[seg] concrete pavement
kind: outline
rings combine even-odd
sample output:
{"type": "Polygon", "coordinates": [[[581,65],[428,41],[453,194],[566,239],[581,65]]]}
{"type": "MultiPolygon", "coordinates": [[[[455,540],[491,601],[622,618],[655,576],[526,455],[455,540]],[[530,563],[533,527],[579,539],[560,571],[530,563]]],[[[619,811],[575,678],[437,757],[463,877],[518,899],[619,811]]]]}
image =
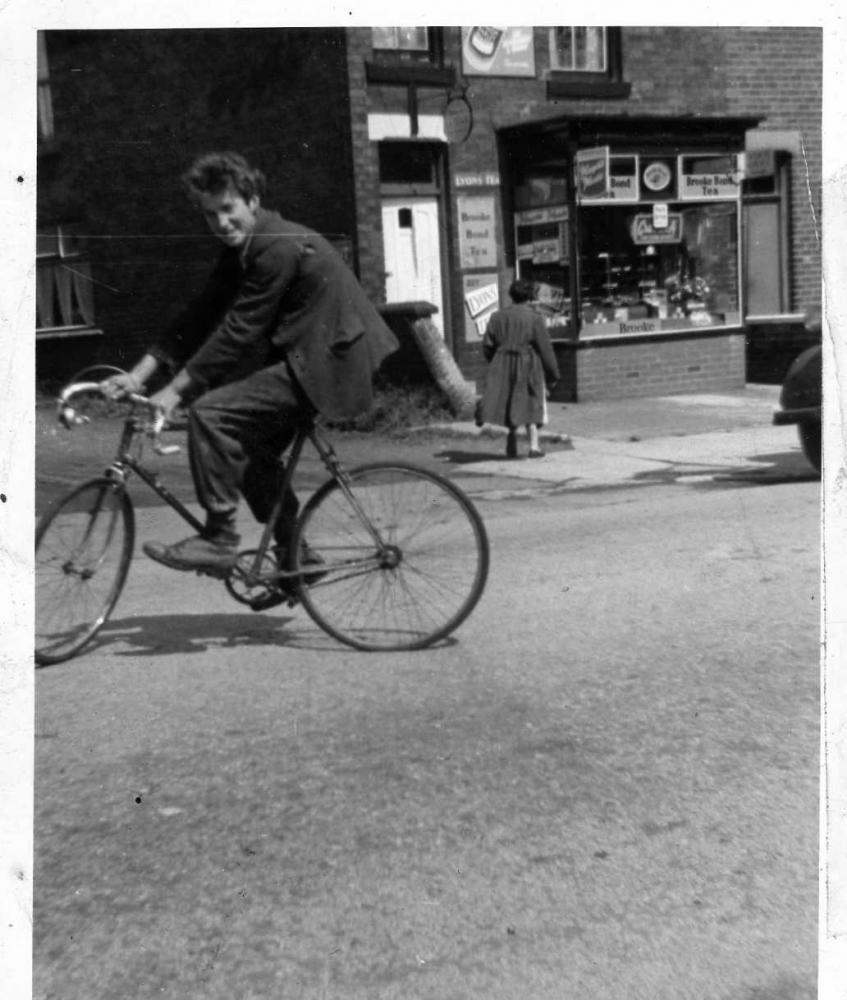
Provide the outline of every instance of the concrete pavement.
{"type": "MultiPolygon", "coordinates": [[[[780,386],[750,385],[743,389],[724,393],[683,395],[572,404],[549,403],[549,421],[539,435],[546,456],[532,460],[526,459],[526,441],[520,433],[518,460],[504,458],[469,463],[463,471],[476,475],[496,475],[554,483],[578,489],[620,485],[647,485],[662,480],[766,475],[775,471],[803,478],[815,475],[801,453],[795,426],[773,426],[772,416],[778,405],[780,386]]],[[[480,429],[470,422],[437,425],[439,433],[466,439],[492,439],[504,448],[506,429],[487,425],[480,429]]]]}

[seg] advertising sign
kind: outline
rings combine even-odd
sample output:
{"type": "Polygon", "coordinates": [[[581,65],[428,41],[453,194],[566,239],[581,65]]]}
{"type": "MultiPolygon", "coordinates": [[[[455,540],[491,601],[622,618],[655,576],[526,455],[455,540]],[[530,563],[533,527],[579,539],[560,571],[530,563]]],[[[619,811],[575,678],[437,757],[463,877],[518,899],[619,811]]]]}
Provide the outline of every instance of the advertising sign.
{"type": "Polygon", "coordinates": [[[769,176],[773,176],[775,172],[775,153],[773,149],[762,148],[749,150],[739,156],[740,165],[746,178],[757,178],[769,176]]]}
{"type": "Polygon", "coordinates": [[[638,158],[636,154],[614,154],[609,156],[609,172],[606,191],[599,194],[581,194],[581,201],[586,202],[606,203],[613,202],[637,202],[639,198],[638,167],[638,158]]]}
{"type": "Polygon", "coordinates": [[[646,214],[637,214],[633,217],[630,227],[630,233],[634,243],[638,245],[644,245],[662,243],[680,243],[682,238],[682,216],[678,213],[667,213],[667,218],[658,221],[665,221],[665,225],[657,225],[654,215],[646,214]]]}
{"type": "Polygon", "coordinates": [[[563,288],[540,282],[536,284],[536,297],[539,303],[556,311],[560,311],[564,309],[566,296],[563,288]]]}
{"type": "Polygon", "coordinates": [[[496,267],[497,263],[495,232],[495,199],[489,196],[473,197],[459,196],[457,200],[457,210],[459,225],[460,267],[465,268],[496,267]]]}
{"type": "Polygon", "coordinates": [[[498,187],[500,184],[500,174],[496,171],[485,171],[476,173],[464,172],[458,172],[454,174],[454,186],[458,188],[463,187],[498,187]]]}
{"type": "Polygon", "coordinates": [[[533,27],[461,27],[462,62],[464,75],[490,76],[535,77],[533,27]]]}
{"type": "Polygon", "coordinates": [[[578,198],[596,198],[605,197],[609,190],[609,147],[596,147],[577,151],[575,167],[577,194],[578,198]]]}
{"type": "Polygon", "coordinates": [[[740,176],[736,173],[719,173],[681,174],[679,196],[681,200],[734,199],[740,195],[740,176]]]}
{"type": "Polygon", "coordinates": [[[610,175],[609,180],[609,188],[603,195],[582,195],[581,199],[586,203],[590,201],[606,202],[610,201],[627,202],[635,202],[639,200],[638,184],[636,175],[622,176],[610,175]]]}
{"type": "Polygon", "coordinates": [[[493,306],[497,305],[499,301],[499,292],[496,280],[491,283],[483,285],[478,288],[469,290],[465,295],[465,304],[472,318],[476,318],[483,312],[493,306]]]}
{"type": "Polygon", "coordinates": [[[466,343],[479,340],[484,336],[490,316],[499,306],[499,293],[497,272],[463,275],[463,289],[466,343]]]}
{"type": "Polygon", "coordinates": [[[524,225],[539,224],[551,222],[566,222],[569,217],[569,211],[568,206],[559,206],[551,208],[528,209],[515,213],[515,221],[516,225],[524,225]]]}
{"type": "Polygon", "coordinates": [[[659,333],[662,329],[661,321],[657,319],[642,319],[633,321],[612,321],[601,323],[585,324],[583,328],[583,339],[589,339],[628,336],[636,336],[659,333]]]}
{"type": "Polygon", "coordinates": [[[647,163],[643,171],[643,182],[646,189],[651,192],[655,193],[665,191],[670,185],[673,178],[672,170],[668,164],[660,160],[647,163]]]}

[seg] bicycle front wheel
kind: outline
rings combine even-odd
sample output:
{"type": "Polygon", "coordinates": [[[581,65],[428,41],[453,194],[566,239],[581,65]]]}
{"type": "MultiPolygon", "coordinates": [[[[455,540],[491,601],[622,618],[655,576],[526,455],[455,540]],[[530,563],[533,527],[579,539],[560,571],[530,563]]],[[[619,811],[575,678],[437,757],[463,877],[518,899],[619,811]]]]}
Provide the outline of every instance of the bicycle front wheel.
{"type": "Polygon", "coordinates": [[[401,463],[379,463],[355,468],[346,476],[346,486],[331,479],[308,502],[299,521],[291,551],[298,553],[299,591],[304,608],[318,625],[341,642],[362,650],[409,650],[427,647],[448,635],[464,621],[479,601],[486,582],[489,563],[489,545],[483,522],[469,498],[451,482],[422,468],[401,463]],[[321,564],[301,563],[306,544],[310,556],[319,557],[321,564]]]}
{"type": "Polygon", "coordinates": [[[38,665],[54,664],[72,658],[96,635],[115,606],[127,576],[134,543],[134,515],[131,501],[123,486],[107,478],[99,478],[85,483],[71,492],[41,520],[36,532],[35,575],[35,660],[38,665]]]}

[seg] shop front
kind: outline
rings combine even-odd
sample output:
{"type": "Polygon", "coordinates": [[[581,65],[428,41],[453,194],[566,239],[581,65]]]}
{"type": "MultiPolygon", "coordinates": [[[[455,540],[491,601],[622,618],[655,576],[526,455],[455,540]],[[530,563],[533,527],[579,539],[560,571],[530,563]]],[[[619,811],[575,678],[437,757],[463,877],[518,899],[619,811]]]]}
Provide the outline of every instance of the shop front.
{"type": "Polygon", "coordinates": [[[533,281],[564,374],[556,396],[570,400],[724,389],[744,385],[742,190],[745,132],[757,124],[755,119],[629,118],[561,121],[501,130],[506,258],[510,272],[533,281]]]}

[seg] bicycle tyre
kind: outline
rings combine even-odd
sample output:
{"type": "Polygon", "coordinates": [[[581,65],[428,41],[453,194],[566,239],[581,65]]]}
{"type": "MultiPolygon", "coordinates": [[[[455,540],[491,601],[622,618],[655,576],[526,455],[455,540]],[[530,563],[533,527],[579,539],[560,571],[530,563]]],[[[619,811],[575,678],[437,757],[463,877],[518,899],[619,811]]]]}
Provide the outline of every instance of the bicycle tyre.
{"type": "Polygon", "coordinates": [[[123,485],[105,477],[87,481],[67,494],[38,524],[35,542],[35,663],[40,666],[62,662],[75,656],[101,629],[115,606],[125,582],[134,547],[135,521],[132,502],[123,485]]]}
{"type": "Polygon", "coordinates": [[[348,483],[364,514],[388,544],[383,556],[378,555],[378,546],[335,478],[327,482],[309,499],[299,520],[292,543],[296,570],[302,573],[298,585],[301,604],[319,627],[344,644],[363,650],[410,650],[426,648],[453,632],[471,613],[483,593],[489,569],[489,544],[483,521],[469,498],[449,480],[420,467],[404,463],[386,462],[358,466],[347,473],[348,483]],[[317,573],[313,563],[300,564],[305,546],[323,561],[317,573]]]}

